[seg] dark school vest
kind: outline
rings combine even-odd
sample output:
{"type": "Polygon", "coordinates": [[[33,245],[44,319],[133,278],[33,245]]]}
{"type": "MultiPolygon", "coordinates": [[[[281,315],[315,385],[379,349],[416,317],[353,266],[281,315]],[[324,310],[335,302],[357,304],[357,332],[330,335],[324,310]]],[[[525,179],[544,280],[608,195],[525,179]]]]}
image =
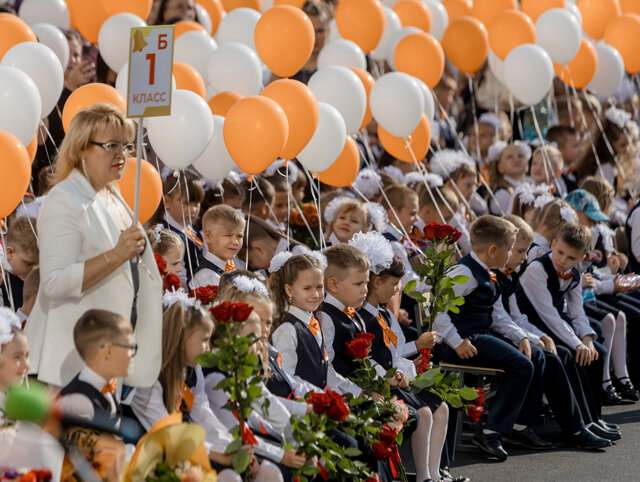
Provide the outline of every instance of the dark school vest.
{"type": "Polygon", "coordinates": [[[505,275],[499,270],[492,270],[496,275],[497,283],[498,283],[502,299],[503,305],[507,313],[511,314],[509,304],[509,299],[515,292],[519,283],[519,277],[518,273],[513,272],[510,276],[505,275]]]}
{"type": "Polygon", "coordinates": [[[178,235],[182,241],[185,248],[183,256],[183,262],[188,276],[187,282],[191,281],[191,273],[189,267],[189,259],[191,262],[191,267],[194,273],[198,270],[202,252],[202,246],[200,246],[190,237],[176,228],[169,224],[166,220],[163,219],[159,222],[167,229],[178,235]]]}
{"type": "MultiPolygon", "coordinates": [[[[363,320],[364,320],[367,332],[374,335],[370,352],[373,359],[386,370],[393,368],[393,361],[391,352],[384,342],[384,333],[383,329],[380,325],[378,319],[372,314],[363,308],[358,312],[363,320]]],[[[383,313],[382,317],[390,328],[390,320],[383,313]]]]}
{"type": "Polygon", "coordinates": [[[116,412],[114,416],[111,415],[111,405],[108,399],[98,390],[90,384],[80,380],[78,373],[60,392],[61,396],[77,393],[84,395],[90,400],[94,410],[94,416],[93,420],[101,422],[111,427],[115,430],[119,425],[121,418],[121,410],[119,404],[114,400],[116,407],[116,412]]]}
{"type": "Polygon", "coordinates": [[[296,332],[297,340],[297,363],[295,371],[295,375],[316,386],[323,390],[327,384],[328,364],[325,355],[324,338],[320,347],[314,336],[311,332],[306,324],[291,314],[287,313],[282,322],[292,324],[296,332]]]}
{"type": "Polygon", "coordinates": [[[212,262],[207,259],[201,254],[198,259],[198,265],[197,270],[194,266],[194,275],[200,271],[205,270],[203,269],[208,269],[214,272],[220,276],[225,273],[225,269],[219,267],[212,262]]]}
{"type": "Polygon", "coordinates": [[[273,347],[269,346],[268,351],[269,365],[271,373],[265,381],[265,385],[272,394],[284,398],[293,398],[297,395],[302,396],[305,394],[296,394],[294,387],[288,375],[280,365],[279,358],[280,354],[273,347]]]}
{"type": "Polygon", "coordinates": [[[332,320],[334,327],[334,338],[333,343],[334,357],[332,364],[336,371],[343,376],[347,377],[360,366],[351,356],[347,354],[345,344],[355,338],[356,333],[361,331],[352,319],[341,310],[324,301],[321,306],[321,311],[327,314],[332,320]]]}
{"type": "MultiPolygon", "coordinates": [[[[6,270],[6,277],[10,287],[11,294],[13,298],[14,306],[15,310],[17,310],[23,306],[23,291],[24,281],[14,274],[6,270]]],[[[3,296],[4,306],[11,308],[11,304],[10,300],[9,291],[3,282],[0,288],[3,296]]]]}

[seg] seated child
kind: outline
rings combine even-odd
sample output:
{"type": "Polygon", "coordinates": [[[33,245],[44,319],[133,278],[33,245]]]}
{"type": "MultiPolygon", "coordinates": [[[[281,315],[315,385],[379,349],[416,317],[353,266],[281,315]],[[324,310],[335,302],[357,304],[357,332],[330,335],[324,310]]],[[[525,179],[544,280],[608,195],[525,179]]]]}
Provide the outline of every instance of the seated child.
{"type": "Polygon", "coordinates": [[[165,271],[168,274],[173,274],[180,278],[182,286],[186,288],[186,270],[183,269],[184,247],[180,237],[171,230],[163,229],[162,223],[154,226],[153,231],[148,231],[148,237],[151,243],[152,248],[155,254],[159,255],[165,262],[166,266],[165,271]]]}
{"type": "Polygon", "coordinates": [[[39,268],[35,267],[25,279],[23,289],[23,303],[16,313],[22,321],[23,328],[34,306],[39,288],[40,279],[39,268]]]}
{"type": "Polygon", "coordinates": [[[15,219],[11,222],[7,233],[5,255],[4,259],[2,260],[7,279],[0,287],[0,294],[3,306],[11,307],[16,310],[23,305],[23,287],[24,281],[33,268],[39,264],[39,253],[36,235],[36,219],[25,217],[15,219]]]}
{"type": "Polygon", "coordinates": [[[2,421],[5,408],[5,399],[7,390],[12,387],[20,386],[24,381],[29,369],[28,348],[28,341],[26,336],[21,330],[21,323],[17,315],[8,308],[4,307],[0,307],[0,421],[2,421]]]}
{"type": "Polygon", "coordinates": [[[218,285],[221,273],[235,269],[234,259],[239,252],[243,244],[245,229],[245,220],[239,212],[226,205],[218,205],[209,209],[205,214],[202,221],[204,238],[207,244],[208,251],[200,257],[198,270],[194,273],[190,288],[195,288],[210,285],[218,285]]]}
{"type": "Polygon", "coordinates": [[[563,162],[562,155],[558,149],[550,145],[546,145],[541,147],[536,148],[531,157],[530,176],[534,186],[547,185],[551,186],[551,193],[558,198],[567,194],[559,190],[560,185],[558,179],[562,176],[563,162]]]}
{"type": "Polygon", "coordinates": [[[459,202],[453,191],[447,187],[443,186],[441,187],[431,187],[430,191],[425,187],[419,188],[419,209],[418,218],[414,226],[421,232],[428,223],[448,224],[459,209],[459,202]],[[445,218],[443,220],[440,214],[445,218]]]}
{"type": "Polygon", "coordinates": [[[555,199],[548,195],[544,195],[536,200],[537,206],[532,216],[531,225],[534,230],[534,234],[533,241],[527,255],[527,262],[530,262],[543,255],[549,252],[552,240],[556,237],[561,228],[568,223],[575,222],[577,219],[575,212],[565,201],[555,199]]]}
{"type": "Polygon", "coordinates": [[[574,172],[575,167],[581,158],[582,154],[582,147],[580,141],[580,133],[576,128],[566,125],[559,125],[551,127],[547,132],[546,141],[557,143],[557,148],[561,154],[563,159],[563,171],[561,176],[558,180],[561,190],[566,193],[570,192],[577,188],[577,179],[574,172]]]}
{"type": "Polygon", "coordinates": [[[526,143],[519,141],[514,141],[511,145],[504,142],[499,142],[491,146],[490,151],[491,164],[489,166],[489,184],[494,195],[489,204],[489,210],[491,214],[498,215],[503,215],[509,213],[512,194],[517,187],[525,182],[525,177],[528,166],[528,160],[531,156],[531,149],[526,143]]]}
{"type": "MultiPolygon", "coordinates": [[[[517,229],[512,224],[501,218],[489,215],[476,219],[471,230],[472,252],[461,259],[448,275],[453,276],[463,275],[469,278],[467,282],[454,285],[455,295],[466,298],[458,313],[441,313],[436,317],[434,328],[442,342],[437,346],[441,359],[450,363],[501,368],[506,371],[499,383],[496,395],[484,429],[474,440],[474,444],[503,462],[509,456],[502,446],[502,436],[508,436],[511,440],[540,449],[549,448],[550,444],[540,439],[529,426],[538,414],[540,400],[537,396],[542,388],[542,381],[530,359],[509,343],[491,333],[491,329],[500,324],[506,327],[513,324],[501,301],[500,292],[488,270],[504,267],[515,242],[517,229]]],[[[520,340],[520,347],[524,352],[529,344],[527,337],[520,340]]],[[[508,334],[502,330],[503,336],[508,334]]]]}
{"type": "Polygon", "coordinates": [[[364,203],[358,199],[348,196],[338,196],[330,201],[327,205],[324,211],[324,220],[326,223],[325,236],[327,240],[327,246],[348,242],[356,233],[368,231],[371,221],[371,217],[364,203]]]}

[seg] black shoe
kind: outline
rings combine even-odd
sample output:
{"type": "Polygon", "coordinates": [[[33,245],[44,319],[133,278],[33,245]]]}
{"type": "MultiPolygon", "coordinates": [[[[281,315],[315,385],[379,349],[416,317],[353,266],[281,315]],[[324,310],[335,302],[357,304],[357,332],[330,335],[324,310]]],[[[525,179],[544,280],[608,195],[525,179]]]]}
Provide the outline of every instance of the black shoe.
{"type": "Polygon", "coordinates": [[[512,435],[504,437],[505,442],[516,445],[520,445],[533,450],[547,450],[553,448],[553,444],[540,438],[530,426],[522,430],[513,430],[512,435]]]}
{"type": "Polygon", "coordinates": [[[640,401],[640,393],[629,380],[622,385],[620,391],[619,389],[619,394],[622,399],[634,401],[640,401]]]}
{"type": "Polygon", "coordinates": [[[602,419],[601,419],[596,422],[600,425],[600,426],[607,429],[608,430],[612,430],[619,431],[620,428],[618,424],[610,423],[607,422],[602,419]]]}
{"type": "Polygon", "coordinates": [[[449,480],[453,482],[472,482],[470,481],[472,480],[467,477],[463,476],[454,477],[450,472],[448,467],[444,467],[439,470],[441,478],[449,480]]]}
{"type": "Polygon", "coordinates": [[[597,436],[593,432],[586,428],[583,428],[579,434],[573,435],[569,438],[569,442],[577,448],[583,450],[593,450],[609,447],[613,444],[610,440],[597,436]]]}
{"type": "Polygon", "coordinates": [[[600,425],[596,421],[588,428],[591,432],[599,437],[612,441],[621,440],[621,434],[619,431],[606,429],[600,425]]]}
{"type": "Polygon", "coordinates": [[[508,456],[508,454],[502,446],[502,441],[499,433],[495,433],[485,434],[482,432],[471,442],[475,445],[489,454],[495,457],[502,462],[506,460],[508,456]]]}
{"type": "Polygon", "coordinates": [[[603,405],[611,406],[614,405],[619,405],[622,403],[622,399],[613,386],[614,385],[610,385],[605,388],[603,388],[602,393],[602,399],[603,405]]]}

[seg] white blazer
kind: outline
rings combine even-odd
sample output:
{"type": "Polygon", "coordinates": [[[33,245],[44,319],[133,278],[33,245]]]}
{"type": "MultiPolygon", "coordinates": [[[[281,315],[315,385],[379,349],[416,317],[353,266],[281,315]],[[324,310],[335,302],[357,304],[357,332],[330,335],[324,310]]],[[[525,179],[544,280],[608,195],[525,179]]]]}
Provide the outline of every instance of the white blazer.
{"type": "MultiPolygon", "coordinates": [[[[78,318],[90,308],[109,310],[130,319],[134,293],[130,264],[126,262],[92,288],[82,292],[82,284],[85,262],[115,247],[119,239],[120,231],[89,182],[78,170],[74,169],[66,179],[55,186],[44,199],[37,222],[41,282],[36,303],[25,327],[30,347],[31,373],[37,373],[40,381],[63,387],[82,369],[83,363],[74,347],[73,330],[78,318]]],[[[162,302],[162,282],[149,243],[146,239],[146,247],[140,258],[137,309],[138,317],[134,335],[139,348],[125,383],[132,386],[150,387],[157,379],[161,366],[162,302]]],[[[120,195],[115,193],[126,206],[120,195]]]]}

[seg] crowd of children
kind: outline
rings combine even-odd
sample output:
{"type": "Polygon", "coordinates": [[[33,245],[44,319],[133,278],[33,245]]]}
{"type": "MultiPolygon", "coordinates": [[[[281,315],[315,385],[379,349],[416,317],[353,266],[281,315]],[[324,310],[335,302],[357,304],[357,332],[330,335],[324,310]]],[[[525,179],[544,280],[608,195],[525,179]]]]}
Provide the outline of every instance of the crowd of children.
{"type": "MultiPolygon", "coordinates": [[[[640,355],[629,349],[640,339],[640,233],[638,96],[627,78],[619,95],[607,99],[568,97],[560,86],[548,106],[549,126],[540,137],[526,138],[528,119],[517,111],[485,111],[479,104],[477,118],[468,116],[474,93],[458,88],[455,69],[448,68],[433,93],[437,108],[429,154],[414,164],[392,158],[370,129],[358,135],[362,168],[351,185],[340,189],[319,183],[296,160],[279,161],[262,174],[250,177],[236,169],[219,181],[203,179],[195,169],[163,171],[163,200],[145,229],[163,279],[162,361],[157,380],[145,388],[122,387],[139,348],[129,319],[104,309],[89,309],[75,323],[72,340],[84,366],[78,373],[68,373],[69,384],[50,387],[60,412],[121,432],[125,441],[132,444],[168,414],[180,412],[184,420],[204,427],[207,453],[221,480],[237,480],[230,448],[237,419],[227,408],[227,395],[218,387],[228,374],[198,365],[198,356],[212,351],[217,321],[191,293],[198,288],[217,287],[216,305],[225,301],[248,303],[254,310],[237,335],[257,335],[254,350],[266,375],[248,424],[257,440],[241,447],[251,455],[249,472],[254,481],[295,480],[291,472],[315,461],[292,446],[291,416],[308,414],[312,406],[295,400],[326,388],[360,398],[366,391],[350,378],[357,366],[344,347],[360,333],[372,333],[371,360],[379,377],[395,369],[389,381],[392,395],[406,402],[416,423],[405,431],[418,481],[469,480],[449,473],[453,408],[430,392],[410,390],[425,350],[431,350],[432,361],[502,370],[495,394],[473,442],[490,456],[505,461],[513,445],[541,451],[556,448],[536,432],[544,414],[553,414],[568,444],[583,450],[605,449],[622,437],[619,426],[604,421],[602,407],[640,401],[640,355]],[[415,267],[431,244],[423,229],[432,223],[451,225],[461,233],[454,250],[456,265],[447,275],[468,279],[454,286],[455,296],[465,298],[459,310],[439,313],[430,332],[420,324],[420,306],[403,291],[409,283],[422,294],[431,290],[415,267]]],[[[25,383],[30,365],[26,332],[40,285],[38,223],[40,203],[55,183],[55,143],[63,142],[58,108],[45,123],[52,135],[38,149],[30,192],[7,221],[2,237],[2,271],[0,321],[0,416],[8,389],[25,383]]],[[[328,28],[329,8],[310,1],[303,7],[313,20],[318,41],[314,55],[296,78],[307,81],[328,28]]],[[[177,19],[197,20],[192,0],[162,0],[153,11],[158,23],[177,19]]],[[[72,90],[91,79],[78,53],[65,73],[64,101],[72,90]]],[[[339,445],[363,448],[363,442],[336,430],[330,435],[339,445]]],[[[393,478],[385,461],[365,460],[385,481],[393,478]]],[[[81,37],[68,33],[69,45],[80,52],[81,37]]],[[[384,396],[374,391],[372,400],[384,400],[384,396]]],[[[126,145],[115,154],[124,158],[126,145]]]]}

